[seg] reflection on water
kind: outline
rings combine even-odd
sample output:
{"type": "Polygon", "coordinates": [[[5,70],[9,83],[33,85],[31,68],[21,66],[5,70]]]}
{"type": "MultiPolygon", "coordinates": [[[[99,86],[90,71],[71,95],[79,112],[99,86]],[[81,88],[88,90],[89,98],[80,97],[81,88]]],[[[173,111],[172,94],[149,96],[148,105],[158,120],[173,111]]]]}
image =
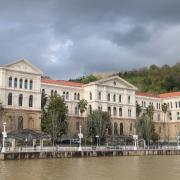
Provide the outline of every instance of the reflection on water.
{"type": "Polygon", "coordinates": [[[180,156],[148,156],[146,157],[116,157],[94,158],[54,159],[44,160],[31,160],[9,161],[0,161],[0,180],[180,180],[180,156]]]}

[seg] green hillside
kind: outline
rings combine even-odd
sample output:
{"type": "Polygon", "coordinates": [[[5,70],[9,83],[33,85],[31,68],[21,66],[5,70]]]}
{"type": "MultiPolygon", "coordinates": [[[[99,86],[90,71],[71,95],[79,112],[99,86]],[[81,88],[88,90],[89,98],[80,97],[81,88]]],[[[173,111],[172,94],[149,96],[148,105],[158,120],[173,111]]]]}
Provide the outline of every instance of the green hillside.
{"type": "MultiPolygon", "coordinates": [[[[134,85],[139,88],[140,92],[141,91],[156,93],[160,93],[174,91],[180,91],[180,63],[177,63],[177,64],[173,66],[165,65],[161,67],[155,66],[157,65],[152,65],[148,68],[139,69],[130,71],[122,72],[113,75],[117,75],[123,78],[134,85]]],[[[93,75],[89,75],[89,76],[78,78],[79,79],[69,80],[72,81],[86,83],[88,83],[97,80],[97,77],[93,75]]]]}

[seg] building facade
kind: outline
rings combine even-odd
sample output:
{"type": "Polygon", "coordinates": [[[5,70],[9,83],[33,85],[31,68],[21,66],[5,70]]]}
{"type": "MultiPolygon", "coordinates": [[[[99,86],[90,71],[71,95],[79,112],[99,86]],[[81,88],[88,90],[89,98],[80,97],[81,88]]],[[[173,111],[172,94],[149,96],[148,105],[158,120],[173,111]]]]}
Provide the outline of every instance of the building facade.
{"type": "Polygon", "coordinates": [[[49,96],[53,94],[58,94],[63,97],[68,107],[69,129],[70,136],[77,134],[79,131],[79,125],[85,126],[83,123],[86,118],[91,111],[96,110],[108,111],[111,115],[112,127],[113,135],[131,135],[135,133],[136,111],[136,102],[141,106],[143,111],[151,104],[153,105],[155,110],[153,120],[155,123],[155,128],[158,134],[160,134],[161,138],[169,137],[173,140],[175,139],[180,130],[180,92],[169,93],[157,95],[139,92],[137,88],[123,79],[117,76],[110,77],[99,80],[88,84],[84,84],[60,80],[54,80],[47,78],[42,78],[43,72],[26,60],[23,59],[0,67],[0,100],[2,103],[5,110],[2,118],[1,116],[1,122],[6,121],[8,130],[11,131],[19,129],[26,129],[41,130],[41,93],[44,92],[49,96]],[[86,99],[88,103],[87,111],[81,115],[78,108],[78,102],[82,99],[86,99]],[[162,112],[161,107],[163,103],[167,103],[168,107],[168,111],[165,113],[162,112]]]}
{"type": "Polygon", "coordinates": [[[1,129],[2,127],[2,121],[6,121],[7,125],[7,129],[13,131],[19,129],[29,129],[40,130],[41,114],[41,81],[42,71],[36,67],[26,60],[21,60],[16,62],[1,66],[0,67],[0,100],[5,110],[3,116],[1,119],[1,129]]]}

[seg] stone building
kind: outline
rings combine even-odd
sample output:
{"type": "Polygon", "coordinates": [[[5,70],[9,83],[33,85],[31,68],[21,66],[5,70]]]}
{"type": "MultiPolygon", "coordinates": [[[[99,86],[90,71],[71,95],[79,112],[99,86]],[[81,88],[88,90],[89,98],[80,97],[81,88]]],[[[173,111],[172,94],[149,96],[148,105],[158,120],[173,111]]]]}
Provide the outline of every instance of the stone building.
{"type": "Polygon", "coordinates": [[[36,67],[26,60],[22,60],[18,61],[8,64],[0,66],[0,100],[2,103],[5,110],[4,114],[1,121],[7,121],[7,129],[11,131],[19,129],[29,129],[40,130],[41,114],[41,81],[42,71],[36,67]]]}
{"type": "Polygon", "coordinates": [[[68,107],[69,129],[69,133],[72,135],[79,133],[79,124],[83,125],[85,119],[90,111],[97,110],[108,111],[111,115],[112,126],[114,135],[131,135],[135,133],[136,109],[136,103],[140,104],[143,110],[148,107],[149,103],[153,105],[155,110],[153,119],[155,123],[156,130],[162,139],[168,136],[171,140],[175,140],[180,130],[180,92],[176,92],[157,95],[146,93],[138,92],[137,88],[128,82],[117,76],[109,77],[88,84],[84,84],[60,80],[54,80],[46,78],[42,78],[43,72],[26,60],[23,59],[6,65],[0,66],[0,98],[5,110],[2,122],[3,121],[7,121],[7,129],[10,131],[18,129],[27,129],[40,130],[41,116],[41,92],[44,91],[47,95],[58,94],[63,96],[68,107]],[[78,107],[78,102],[82,99],[86,99],[88,103],[88,109],[82,116],[80,113],[78,107]],[[160,108],[163,103],[167,103],[168,107],[168,111],[165,115],[160,108]]]}

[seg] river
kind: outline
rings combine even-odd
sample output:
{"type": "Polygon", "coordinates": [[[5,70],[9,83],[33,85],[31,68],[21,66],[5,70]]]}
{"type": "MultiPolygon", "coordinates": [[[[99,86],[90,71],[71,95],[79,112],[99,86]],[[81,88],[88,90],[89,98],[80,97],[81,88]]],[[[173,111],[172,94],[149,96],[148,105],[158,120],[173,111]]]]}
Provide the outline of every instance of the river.
{"type": "Polygon", "coordinates": [[[111,157],[89,158],[82,158],[56,159],[34,160],[29,160],[7,161],[0,161],[0,180],[180,180],[180,156],[139,156],[135,157],[111,157]]]}

